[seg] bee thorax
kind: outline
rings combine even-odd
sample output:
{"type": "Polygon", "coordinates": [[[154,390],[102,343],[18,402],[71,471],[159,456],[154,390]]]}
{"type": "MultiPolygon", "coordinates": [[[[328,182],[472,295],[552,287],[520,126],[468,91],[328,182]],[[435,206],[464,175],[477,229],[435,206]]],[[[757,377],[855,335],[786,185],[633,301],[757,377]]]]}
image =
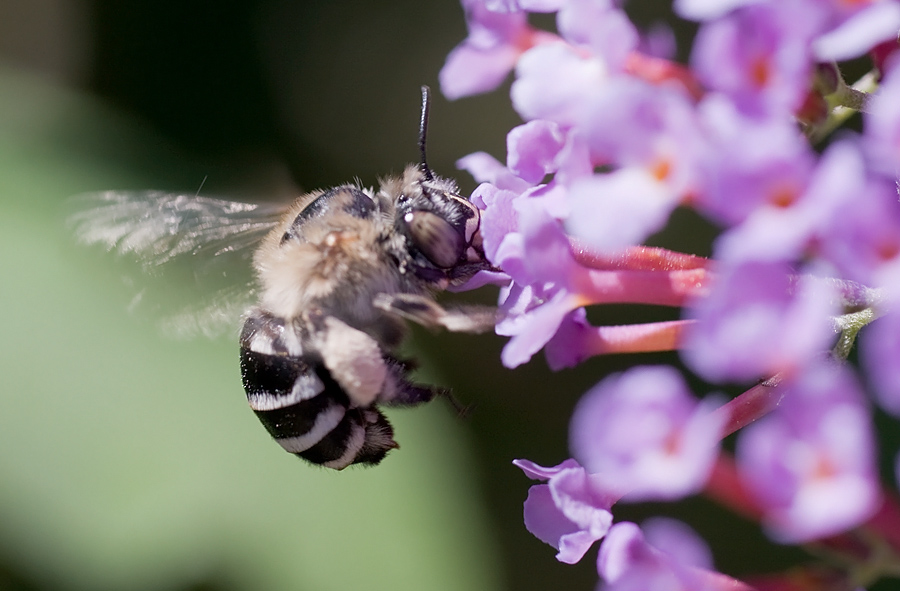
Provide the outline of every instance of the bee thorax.
{"type": "Polygon", "coordinates": [[[338,301],[352,306],[354,298],[364,301],[370,298],[370,289],[395,289],[393,275],[383,261],[384,253],[375,247],[377,234],[373,228],[349,216],[343,216],[350,219],[339,220],[345,227],[334,229],[334,222],[313,224],[302,240],[281,242],[277,239],[278,231],[273,232],[270,238],[258,251],[254,260],[261,287],[261,304],[278,317],[295,318],[310,307],[321,303],[338,301]]]}

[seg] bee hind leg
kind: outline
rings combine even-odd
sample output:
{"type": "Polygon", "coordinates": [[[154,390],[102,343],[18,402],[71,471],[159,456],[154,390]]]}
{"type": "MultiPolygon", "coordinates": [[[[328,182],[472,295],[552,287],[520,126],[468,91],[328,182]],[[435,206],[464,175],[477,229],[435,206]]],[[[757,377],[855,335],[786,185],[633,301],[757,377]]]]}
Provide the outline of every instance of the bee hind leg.
{"type": "Polygon", "coordinates": [[[441,388],[417,384],[409,380],[406,376],[408,368],[404,361],[386,357],[385,361],[387,365],[388,371],[382,390],[378,397],[378,402],[388,406],[413,406],[428,402],[441,394],[441,388]]]}
{"type": "Polygon", "coordinates": [[[470,408],[462,404],[453,394],[449,388],[433,386],[426,386],[414,383],[407,379],[406,374],[408,367],[405,361],[392,359],[388,362],[390,367],[389,376],[379,402],[387,406],[395,406],[399,407],[412,406],[428,402],[437,397],[445,398],[457,413],[461,417],[468,415],[470,408]]]}

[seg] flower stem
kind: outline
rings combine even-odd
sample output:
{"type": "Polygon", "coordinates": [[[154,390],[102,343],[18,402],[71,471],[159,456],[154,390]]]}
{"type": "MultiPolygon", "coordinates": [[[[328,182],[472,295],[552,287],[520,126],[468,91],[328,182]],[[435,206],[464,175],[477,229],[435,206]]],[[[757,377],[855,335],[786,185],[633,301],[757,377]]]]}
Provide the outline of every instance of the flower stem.
{"type": "Polygon", "coordinates": [[[715,413],[726,413],[728,417],[722,434],[723,438],[733,433],[754,421],[764,416],[776,408],[780,403],[784,394],[779,386],[783,376],[779,374],[760,383],[744,392],[717,409],[715,413]]]}
{"type": "Polygon", "coordinates": [[[682,306],[689,297],[706,295],[712,274],[704,269],[697,269],[666,271],[602,271],[580,268],[581,272],[576,273],[571,279],[578,305],[621,303],[628,303],[673,306],[682,306]]]}
{"type": "Polygon", "coordinates": [[[835,327],[840,331],[840,335],[832,353],[835,359],[845,362],[849,355],[857,335],[862,328],[876,318],[876,313],[871,307],[860,311],[843,315],[834,319],[835,327]]]}
{"type": "Polygon", "coordinates": [[[677,252],[658,247],[640,246],[629,247],[619,253],[611,255],[594,251],[582,242],[576,239],[570,239],[573,254],[577,263],[585,267],[598,270],[620,270],[663,271],[686,270],[708,268],[711,261],[703,257],[677,252]]]}
{"type": "Polygon", "coordinates": [[[641,324],[594,327],[586,348],[590,355],[668,351],[677,349],[684,330],[694,320],[676,320],[641,324]]]}
{"type": "Polygon", "coordinates": [[[833,107],[827,119],[813,130],[810,136],[810,140],[813,145],[820,143],[858,111],[865,110],[865,100],[869,94],[875,91],[878,86],[878,73],[874,70],[865,74],[851,86],[841,83],[837,91],[833,94],[826,97],[829,103],[833,107]]]}

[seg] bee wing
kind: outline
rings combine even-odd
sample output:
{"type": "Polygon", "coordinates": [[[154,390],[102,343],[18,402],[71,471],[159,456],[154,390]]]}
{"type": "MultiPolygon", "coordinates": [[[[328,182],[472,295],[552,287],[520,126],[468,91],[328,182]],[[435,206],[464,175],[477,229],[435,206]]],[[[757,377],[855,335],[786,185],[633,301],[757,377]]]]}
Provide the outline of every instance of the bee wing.
{"type": "Polygon", "coordinates": [[[277,222],[286,209],[287,205],[245,203],[211,198],[151,191],[147,192],[124,192],[108,191],[75,197],[74,202],[79,211],[69,218],[77,239],[84,244],[100,244],[121,254],[134,254],[148,271],[185,255],[211,258],[234,254],[249,260],[254,246],[277,222]]]}
{"type": "Polygon", "coordinates": [[[75,212],[67,219],[76,239],[83,244],[100,246],[137,261],[147,277],[133,280],[138,291],[132,307],[159,308],[158,300],[171,300],[172,282],[191,284],[190,305],[175,305],[182,311],[164,318],[162,325],[165,332],[180,337],[202,334],[209,336],[221,334],[223,328],[236,328],[241,315],[255,300],[255,284],[251,262],[253,254],[260,241],[278,222],[289,204],[254,204],[205,197],[157,192],[126,192],[108,191],[74,197],[71,204],[75,212]]]}

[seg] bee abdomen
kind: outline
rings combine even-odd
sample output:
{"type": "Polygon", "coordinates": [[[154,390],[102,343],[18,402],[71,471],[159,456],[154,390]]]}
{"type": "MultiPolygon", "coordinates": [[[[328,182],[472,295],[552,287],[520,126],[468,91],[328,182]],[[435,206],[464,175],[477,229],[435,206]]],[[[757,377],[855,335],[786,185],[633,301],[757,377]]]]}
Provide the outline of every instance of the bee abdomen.
{"type": "Polygon", "coordinates": [[[374,408],[357,408],[348,410],[340,424],[323,438],[319,443],[298,455],[309,461],[330,468],[341,469],[353,463],[370,464],[378,464],[391,449],[399,447],[393,439],[393,429],[383,414],[374,408]]]}
{"type": "Polygon", "coordinates": [[[393,430],[384,415],[374,408],[350,408],[350,399],[325,366],[316,358],[276,353],[285,350],[273,328],[274,318],[257,315],[248,319],[242,336],[240,353],[243,384],[251,407],[268,432],[285,450],[313,463],[340,470],[353,463],[378,464],[391,449],[398,447],[393,438],[393,430]],[[263,348],[266,352],[252,350],[257,347],[263,348]]]}

